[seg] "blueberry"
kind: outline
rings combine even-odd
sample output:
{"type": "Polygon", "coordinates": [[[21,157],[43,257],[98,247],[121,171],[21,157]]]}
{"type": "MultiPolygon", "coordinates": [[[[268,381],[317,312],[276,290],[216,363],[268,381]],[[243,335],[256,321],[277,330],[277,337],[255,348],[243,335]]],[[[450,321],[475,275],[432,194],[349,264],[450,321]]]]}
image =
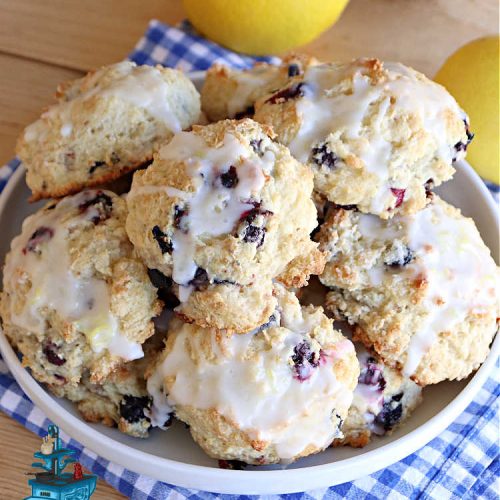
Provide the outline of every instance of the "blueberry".
{"type": "Polygon", "coordinates": [[[432,190],[434,187],[434,182],[432,178],[430,178],[425,182],[424,187],[426,195],[426,198],[432,198],[433,196],[432,190]]]}
{"type": "Polygon", "coordinates": [[[405,247],[404,249],[404,253],[398,255],[392,260],[385,261],[384,264],[391,267],[401,267],[405,266],[410,263],[413,259],[414,256],[412,251],[409,247],[405,247]]]}
{"type": "Polygon", "coordinates": [[[120,416],[122,417],[130,423],[135,423],[141,420],[145,420],[150,421],[149,417],[146,417],[144,411],[145,409],[149,410],[152,401],[149,396],[143,396],[141,397],[129,395],[125,395],[121,401],[119,408],[120,416]]]}
{"type": "Polygon", "coordinates": [[[306,381],[311,375],[312,368],[316,368],[319,364],[320,357],[316,355],[314,351],[311,350],[311,346],[306,340],[294,346],[294,352],[291,358],[293,365],[294,377],[300,381],[306,381]]]}
{"type": "Polygon", "coordinates": [[[356,211],[358,210],[357,205],[353,204],[343,205],[335,204],[335,207],[341,209],[349,211],[354,210],[352,211],[356,211]]]}
{"type": "Polygon", "coordinates": [[[255,109],[253,105],[249,105],[244,111],[241,111],[237,113],[234,115],[234,119],[238,119],[236,120],[242,119],[246,117],[253,116],[255,113],[255,109]]]}
{"type": "Polygon", "coordinates": [[[236,187],[239,181],[235,166],[231,166],[227,172],[223,173],[220,177],[221,183],[224,187],[228,188],[232,188],[236,187]]]}
{"type": "Polygon", "coordinates": [[[40,248],[39,248],[41,244],[49,241],[54,235],[54,230],[48,227],[42,226],[34,231],[34,232],[29,239],[26,245],[22,251],[25,256],[27,252],[32,252],[39,255],[41,252],[40,248]]]}
{"type": "Polygon", "coordinates": [[[467,145],[469,145],[475,136],[475,134],[470,131],[468,123],[464,121],[466,129],[467,141],[467,145]]]}
{"type": "Polygon", "coordinates": [[[304,97],[304,89],[305,85],[302,81],[301,83],[297,83],[289,87],[279,91],[266,100],[265,102],[270,104],[274,104],[278,102],[283,102],[300,97],[304,97]]]}
{"type": "Polygon", "coordinates": [[[358,382],[365,385],[373,386],[377,386],[379,390],[384,391],[386,384],[386,382],[383,376],[383,372],[382,368],[373,357],[369,357],[366,362],[366,367],[362,370],[358,379],[358,382]]]}
{"type": "Polygon", "coordinates": [[[269,318],[267,322],[261,325],[255,330],[254,329],[254,333],[257,333],[267,329],[273,326],[279,326],[280,322],[279,321],[279,313],[275,312],[269,318]]]}
{"type": "Polygon", "coordinates": [[[403,412],[403,406],[401,402],[403,396],[403,392],[394,396],[383,404],[383,408],[375,418],[375,422],[379,424],[387,431],[393,428],[400,420],[402,416],[403,412]]]}
{"type": "Polygon", "coordinates": [[[288,66],[288,76],[290,77],[294,77],[300,75],[300,68],[298,64],[293,63],[288,66]]]}
{"type": "Polygon", "coordinates": [[[173,246],[171,241],[166,234],[162,232],[159,226],[154,226],[152,230],[153,237],[156,241],[162,253],[163,254],[168,253],[172,253],[173,249],[173,246]]]}
{"type": "Polygon", "coordinates": [[[96,195],[92,198],[84,202],[79,205],[79,210],[82,214],[88,211],[92,206],[97,212],[97,214],[93,215],[90,220],[96,225],[103,221],[107,220],[111,215],[113,203],[111,197],[107,195],[101,191],[97,191],[96,195]]]}
{"type": "Polygon", "coordinates": [[[397,208],[403,203],[406,190],[407,189],[394,188],[390,188],[391,192],[396,198],[396,202],[394,208],[397,208]]]}
{"type": "Polygon", "coordinates": [[[58,348],[56,344],[50,341],[49,341],[44,345],[42,350],[48,361],[52,364],[57,366],[61,366],[65,364],[66,360],[57,353],[58,348]]]}
{"type": "Polygon", "coordinates": [[[258,249],[264,243],[266,228],[252,224],[259,215],[266,217],[272,215],[272,212],[261,208],[261,202],[253,201],[254,208],[243,213],[240,219],[245,222],[246,226],[243,233],[243,241],[249,243],[256,243],[258,249]]]}
{"type": "Polygon", "coordinates": [[[209,286],[210,282],[207,271],[204,269],[199,267],[196,269],[195,276],[189,281],[189,285],[194,286],[197,290],[204,287],[209,286]]]}
{"type": "Polygon", "coordinates": [[[98,168],[106,165],[106,162],[104,161],[97,161],[89,168],[88,172],[89,174],[93,174],[96,169],[98,169],[98,168]]]}
{"type": "Polygon", "coordinates": [[[250,145],[254,151],[254,152],[260,156],[264,155],[263,154],[262,148],[262,144],[263,140],[261,139],[254,139],[250,140],[250,145]]]}
{"type": "MultiPolygon", "coordinates": [[[[454,146],[455,151],[458,152],[462,152],[460,151],[466,152],[467,148],[473,139],[475,134],[471,132],[469,127],[469,123],[465,120],[463,120],[464,122],[466,135],[467,137],[467,142],[465,143],[461,141],[457,142],[454,146]]],[[[453,161],[457,160],[453,157],[453,161]]]]}
{"type": "Polygon", "coordinates": [[[265,228],[257,227],[258,226],[249,225],[245,230],[243,238],[243,241],[249,243],[256,243],[258,249],[264,242],[266,230],[265,228]]]}
{"type": "Polygon", "coordinates": [[[467,150],[467,144],[461,141],[459,141],[454,145],[454,149],[458,152],[465,151],[467,150]]]}
{"type": "Polygon", "coordinates": [[[170,413],[167,418],[167,419],[164,423],[162,427],[164,429],[168,428],[169,427],[173,424],[173,413],[170,413]]]}
{"type": "Polygon", "coordinates": [[[219,468],[223,469],[236,470],[241,470],[245,469],[247,465],[243,462],[235,460],[218,460],[218,464],[219,468]]]}
{"type": "Polygon", "coordinates": [[[278,313],[275,312],[270,316],[268,321],[259,328],[264,329],[271,327],[272,326],[279,325],[279,317],[278,313]]]}
{"type": "Polygon", "coordinates": [[[312,149],[312,160],[316,165],[320,166],[324,166],[330,169],[334,168],[337,161],[338,161],[338,157],[331,151],[326,143],[317,146],[312,149]]]}
{"type": "Polygon", "coordinates": [[[177,205],[175,205],[174,210],[174,219],[173,224],[175,228],[185,233],[187,233],[188,229],[187,224],[187,220],[182,221],[184,220],[182,219],[187,216],[189,214],[189,210],[186,206],[186,208],[182,208],[177,205]]]}
{"type": "Polygon", "coordinates": [[[338,430],[340,430],[342,426],[344,421],[338,413],[337,414],[335,410],[332,413],[332,415],[334,415],[338,422],[337,423],[338,430]]]}

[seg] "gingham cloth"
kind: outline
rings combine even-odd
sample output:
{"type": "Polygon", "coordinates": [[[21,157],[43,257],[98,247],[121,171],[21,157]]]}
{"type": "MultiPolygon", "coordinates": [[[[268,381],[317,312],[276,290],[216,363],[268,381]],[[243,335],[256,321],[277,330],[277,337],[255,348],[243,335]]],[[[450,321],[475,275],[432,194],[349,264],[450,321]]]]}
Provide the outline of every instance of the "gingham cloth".
{"type": "MultiPolygon", "coordinates": [[[[426,498],[446,499],[451,498],[474,499],[478,498],[497,499],[500,493],[499,404],[500,387],[498,377],[498,362],[497,369],[465,411],[438,437],[414,454],[381,471],[352,482],[328,488],[290,495],[277,495],[265,497],[271,499],[285,497],[296,500],[323,499],[381,499],[426,498]]],[[[161,64],[180,67],[185,71],[206,69],[216,60],[241,69],[250,66],[256,59],[233,53],[196,35],[188,24],[184,23],[179,27],[170,27],[152,20],[146,33],[129,57],[139,64],[161,64]]],[[[62,433],[63,442],[78,452],[78,460],[87,468],[125,495],[134,499],[198,499],[239,498],[235,495],[225,495],[189,490],[157,481],[151,478],[131,472],[98,456],[75,440],[62,433]]],[[[0,357],[0,409],[40,436],[46,435],[49,420],[26,396],[8,371],[0,357]]],[[[20,164],[16,159],[0,169],[0,192],[11,174],[20,164]]],[[[498,196],[498,187],[494,187],[493,194],[498,196]]],[[[274,63],[273,58],[263,58],[274,63]]]]}

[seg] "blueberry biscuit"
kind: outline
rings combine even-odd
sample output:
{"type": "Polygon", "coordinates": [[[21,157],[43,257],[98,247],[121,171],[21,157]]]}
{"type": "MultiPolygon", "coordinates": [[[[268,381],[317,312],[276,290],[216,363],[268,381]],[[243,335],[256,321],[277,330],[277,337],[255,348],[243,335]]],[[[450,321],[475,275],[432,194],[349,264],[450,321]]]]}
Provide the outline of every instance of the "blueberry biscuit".
{"type": "Polygon", "coordinates": [[[146,389],[145,372],[147,367],[157,354],[157,349],[161,349],[163,335],[157,334],[146,341],[143,345],[145,357],[123,364],[99,382],[92,382],[89,371],[84,370],[77,384],[65,383],[64,376],[59,374],[57,366],[63,366],[57,359],[61,359],[56,350],[50,353],[50,346],[40,343],[35,336],[25,336],[19,339],[18,348],[23,355],[23,365],[30,367],[32,376],[37,380],[44,383],[47,388],[58,397],[64,397],[75,403],[80,413],[87,422],[100,423],[112,427],[117,427],[122,432],[135,437],[146,438],[151,425],[149,414],[151,399],[146,389]],[[56,361],[56,365],[51,370],[47,370],[47,354],[52,362],[56,361]]]}
{"type": "Polygon", "coordinates": [[[204,84],[201,93],[201,103],[202,109],[209,121],[214,122],[228,118],[240,118],[253,116],[255,103],[260,97],[281,87],[290,79],[303,73],[308,66],[318,63],[314,58],[303,55],[291,55],[284,58],[282,64],[278,66],[265,63],[256,63],[250,70],[236,70],[220,64],[213,64],[206,73],[204,84]]]}
{"type": "Polygon", "coordinates": [[[33,194],[32,199],[59,197],[113,180],[149,162],[161,143],[171,138],[173,134],[190,126],[198,120],[200,112],[200,98],[191,81],[179,71],[162,67],[138,66],[131,62],[121,62],[90,73],[85,77],[59,86],[56,95],[58,102],[43,113],[39,119],[25,129],[17,144],[17,153],[27,169],[27,183],[33,194]]]}
{"type": "Polygon", "coordinates": [[[452,162],[465,156],[467,146],[472,137],[466,116],[445,89],[414,70],[398,63],[384,63],[375,59],[360,59],[344,64],[333,63],[310,66],[303,74],[293,78],[275,93],[262,97],[256,104],[255,120],[273,127],[281,143],[287,145],[295,158],[312,166],[315,176],[315,189],[322,195],[338,205],[354,205],[362,212],[375,214],[385,219],[397,213],[410,214],[422,209],[427,203],[427,193],[432,188],[451,178],[454,171],[452,162]]]}
{"type": "Polygon", "coordinates": [[[126,201],[108,191],[87,190],[57,202],[51,202],[24,221],[21,234],[14,239],[3,270],[3,291],[1,295],[0,308],[4,331],[14,347],[18,348],[25,357],[25,361],[34,373],[45,373],[38,379],[51,384],[56,378],[60,384],[78,385],[88,371],[91,383],[99,383],[122,363],[143,357],[141,344],[154,333],[152,318],[159,313],[161,304],[156,297],[156,290],[150,282],[144,265],[136,257],[125,231],[126,201]]]}
{"type": "Polygon", "coordinates": [[[172,278],[181,303],[177,310],[186,320],[195,322],[200,326],[246,332],[267,321],[276,306],[276,300],[272,295],[272,279],[278,276],[286,285],[305,283],[310,273],[320,274],[324,264],[324,257],[309,236],[317,223],[315,207],[311,199],[313,183],[311,169],[293,159],[286,148],[272,141],[268,130],[250,119],[240,121],[225,121],[203,127],[195,126],[192,131],[178,134],[158,152],[152,165],[147,170],[135,172],[131,190],[127,197],[128,206],[127,231],[137,251],[149,268],[172,278]]]}
{"type": "Polygon", "coordinates": [[[148,376],[147,388],[153,398],[152,411],[152,423],[161,422],[174,410],[176,417],[189,425],[192,436],[208,455],[218,459],[242,461],[249,464],[286,463],[325,449],[335,437],[341,437],[340,424],[346,417],[359,373],[359,369],[352,343],[333,328],[332,321],[324,315],[321,308],[310,307],[302,308],[294,295],[277,286],[278,309],[269,322],[256,331],[242,335],[234,335],[213,329],[203,329],[176,319],[172,322],[165,349],[148,376]]]}
{"type": "Polygon", "coordinates": [[[318,236],[322,247],[329,257],[320,281],[332,289],[327,298],[327,308],[356,326],[355,338],[374,350],[386,365],[402,369],[405,374],[421,385],[436,383],[446,379],[461,379],[467,376],[484,361],[497,328],[499,313],[498,269],[471,219],[463,217],[459,210],[435,196],[424,210],[410,216],[398,216],[388,221],[353,210],[334,208],[329,212],[318,236]]]}
{"type": "Polygon", "coordinates": [[[382,436],[390,432],[405,421],[422,399],[422,389],[415,383],[395,369],[386,366],[374,356],[366,351],[361,344],[355,343],[356,352],[360,366],[361,371],[354,394],[353,401],[346,419],[342,427],[343,438],[335,439],[333,446],[348,445],[354,447],[364,447],[370,442],[372,435],[382,436]]]}

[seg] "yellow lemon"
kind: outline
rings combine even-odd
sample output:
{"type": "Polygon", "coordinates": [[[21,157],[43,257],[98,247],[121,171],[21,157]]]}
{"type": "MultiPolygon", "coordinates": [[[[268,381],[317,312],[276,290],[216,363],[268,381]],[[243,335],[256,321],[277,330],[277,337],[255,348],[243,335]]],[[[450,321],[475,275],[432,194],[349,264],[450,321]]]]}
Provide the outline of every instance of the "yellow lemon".
{"type": "Polygon", "coordinates": [[[499,45],[500,39],[497,35],[475,40],[464,46],[454,53],[444,64],[437,74],[435,80],[446,87],[454,96],[470,118],[471,130],[475,133],[475,137],[468,149],[467,159],[479,174],[484,178],[500,184],[500,147],[499,138],[500,134],[499,125],[500,108],[499,45]]]}
{"type": "Polygon", "coordinates": [[[349,0],[183,0],[187,16],[196,29],[205,36],[218,43],[236,51],[256,55],[277,54],[308,43],[318,36],[337,20],[349,0]]]}

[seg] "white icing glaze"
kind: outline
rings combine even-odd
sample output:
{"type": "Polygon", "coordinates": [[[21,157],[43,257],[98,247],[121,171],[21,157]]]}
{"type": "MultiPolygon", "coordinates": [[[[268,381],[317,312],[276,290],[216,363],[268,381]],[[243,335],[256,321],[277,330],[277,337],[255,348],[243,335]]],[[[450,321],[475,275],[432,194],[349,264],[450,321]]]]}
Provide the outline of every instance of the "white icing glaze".
{"type": "Polygon", "coordinates": [[[158,158],[173,161],[184,161],[187,165],[186,169],[192,180],[194,191],[183,192],[167,186],[157,186],[133,187],[130,196],[151,192],[158,190],[183,200],[188,211],[182,220],[183,229],[176,229],[172,235],[173,253],[173,280],[184,287],[180,296],[185,299],[189,296],[188,285],[195,275],[197,267],[194,258],[196,247],[201,236],[215,237],[232,232],[243,214],[255,207],[248,201],[262,189],[272,159],[269,154],[262,159],[255,155],[250,158],[251,152],[247,149],[231,134],[226,134],[222,146],[218,148],[209,148],[203,138],[192,133],[182,132],[173,137],[171,142],[161,148],[158,158]],[[220,180],[220,175],[228,171],[235,164],[238,180],[237,184],[231,188],[223,186],[220,180]]]}
{"type": "Polygon", "coordinates": [[[299,130],[289,146],[293,155],[302,162],[309,161],[313,147],[324,140],[331,132],[341,132],[347,139],[355,141],[359,150],[358,155],[363,162],[367,171],[377,177],[378,191],[372,202],[371,211],[376,214],[394,206],[395,198],[390,190],[388,164],[392,159],[392,145],[381,124],[389,111],[391,97],[396,99],[394,106],[407,112],[419,116],[427,133],[435,140],[438,157],[451,164],[454,153],[447,140],[445,112],[451,110],[462,116],[462,112],[455,101],[444,88],[438,85],[418,80],[415,72],[400,64],[386,62],[385,67],[389,72],[388,81],[372,85],[368,77],[362,73],[362,65],[355,72],[348,66],[323,64],[308,68],[304,76],[303,97],[297,100],[296,110],[301,122],[299,130]],[[328,91],[347,77],[352,77],[353,91],[349,94],[333,95],[328,91]],[[377,116],[368,134],[363,125],[363,118],[369,114],[369,108],[379,100],[377,116]]]}
{"type": "MultiPolygon", "coordinates": [[[[377,384],[372,384],[358,383],[354,392],[353,405],[357,408],[359,412],[365,415],[365,418],[370,425],[373,422],[374,418],[382,409],[384,401],[383,392],[377,384]],[[366,418],[368,415],[372,415],[370,417],[366,418]]],[[[356,352],[361,368],[361,372],[366,368],[368,359],[371,355],[360,344],[356,344],[356,352]]]]}
{"type": "Polygon", "coordinates": [[[96,215],[92,209],[81,215],[75,208],[87,199],[92,190],[61,200],[54,209],[40,212],[29,217],[24,221],[22,234],[12,240],[10,257],[4,269],[4,283],[8,290],[20,277],[20,273],[27,274],[32,285],[27,293],[25,307],[18,313],[11,306],[11,321],[18,326],[37,333],[42,333],[46,324],[40,309],[48,308],[56,311],[65,320],[73,323],[78,330],[85,334],[94,352],[99,353],[105,348],[112,354],[128,360],[136,359],[143,356],[142,347],[138,344],[130,341],[120,332],[119,321],[111,314],[108,288],[105,281],[94,278],[79,277],[72,272],[67,236],[72,227],[85,219],[90,219],[96,215]],[[41,227],[48,228],[53,232],[53,236],[40,244],[40,254],[24,250],[34,232],[41,227]],[[74,210],[75,216],[71,218],[64,218],[74,210]]]}
{"type": "MultiPolygon", "coordinates": [[[[85,89],[73,99],[52,106],[42,114],[42,118],[54,119],[58,116],[63,124],[60,131],[62,137],[66,138],[72,133],[72,113],[75,103],[84,101],[98,95],[103,98],[116,98],[145,110],[152,116],[163,123],[171,131],[175,133],[181,130],[181,125],[176,115],[172,110],[169,103],[170,84],[163,78],[159,69],[151,66],[137,66],[131,62],[125,61],[111,66],[118,74],[112,79],[100,85],[99,80],[108,71],[110,67],[105,67],[95,72],[88,80],[85,89]]],[[[47,132],[39,119],[25,129],[24,135],[25,141],[43,140],[47,132]]]]}
{"type": "Polygon", "coordinates": [[[471,219],[458,219],[448,216],[439,204],[434,204],[412,217],[409,227],[409,247],[414,249],[418,257],[414,266],[409,266],[409,272],[413,271],[416,277],[424,277],[427,283],[426,300],[428,314],[417,332],[410,341],[407,361],[404,368],[404,375],[409,376],[415,372],[422,358],[436,340],[439,333],[448,331],[471,315],[485,313],[487,309],[498,303],[499,298],[498,281],[498,270],[487,248],[483,243],[471,219]]]}
{"type": "MultiPolygon", "coordinates": [[[[245,354],[254,335],[249,334],[235,335],[218,344],[215,339],[215,332],[205,332],[210,335],[214,353],[217,357],[217,363],[211,363],[202,358],[196,366],[184,346],[188,338],[196,353],[201,353],[200,335],[192,337],[186,324],[176,337],[174,347],[159,368],[162,380],[169,376],[175,376],[175,381],[170,390],[167,401],[171,405],[190,405],[202,409],[214,408],[221,414],[233,421],[253,439],[273,441],[281,458],[290,459],[302,451],[310,444],[323,448],[327,446],[333,438],[332,433],[331,414],[334,409],[337,398],[349,397],[335,378],[330,361],[317,368],[308,380],[300,382],[293,377],[291,369],[286,360],[291,356],[294,346],[302,341],[303,336],[289,332],[282,344],[260,354],[257,358],[245,359],[245,354]]],[[[155,401],[161,401],[161,397],[154,397],[155,401]]]]}
{"type": "Polygon", "coordinates": [[[248,71],[237,72],[233,72],[232,79],[237,83],[236,88],[227,104],[229,117],[232,118],[237,114],[246,111],[246,108],[252,104],[259,92],[263,92],[272,80],[275,78],[279,68],[266,65],[267,66],[257,66],[248,71]]]}
{"type": "Polygon", "coordinates": [[[281,328],[276,326],[273,331],[280,334],[273,338],[272,348],[255,350],[251,343],[266,332],[241,334],[231,336],[214,330],[194,331],[192,326],[178,322],[172,348],[148,381],[148,390],[153,397],[153,407],[156,421],[162,421],[171,408],[177,405],[191,406],[201,409],[213,409],[232,421],[238,428],[246,432],[251,439],[268,441],[274,443],[281,460],[288,461],[311,445],[320,449],[329,445],[333,439],[342,435],[332,422],[332,413],[338,408],[345,413],[352,400],[352,393],[336,379],[332,366],[332,360],[346,356],[354,350],[352,343],[346,339],[338,342],[332,350],[324,354],[318,367],[313,369],[310,377],[300,382],[294,376],[291,358],[295,347],[306,339],[304,334],[315,327],[315,313],[303,312],[298,305],[293,318],[286,318],[294,307],[285,308],[281,316],[281,328]],[[161,387],[167,377],[175,380],[170,384],[167,402],[161,387]],[[284,324],[298,327],[297,331],[285,328],[284,324]],[[207,336],[211,341],[207,360],[207,336]]]}
{"type": "MultiPolygon", "coordinates": [[[[418,331],[410,340],[404,374],[409,377],[415,372],[421,360],[437,339],[439,333],[448,331],[472,314],[480,314],[498,302],[499,298],[497,269],[489,251],[482,242],[481,238],[471,219],[453,217],[445,212],[442,202],[436,200],[421,211],[411,216],[397,216],[389,221],[383,221],[371,215],[360,215],[358,227],[364,238],[389,241],[399,239],[406,241],[414,256],[413,260],[396,274],[399,278],[408,280],[423,279],[427,284],[425,302],[427,313],[422,322],[418,331]]],[[[390,279],[395,275],[382,262],[368,271],[372,286],[378,286],[386,279],[390,279]]]]}
{"type": "Polygon", "coordinates": [[[170,420],[170,415],[173,411],[172,407],[169,404],[163,388],[164,378],[164,371],[160,365],[147,380],[147,390],[152,398],[151,408],[146,416],[150,418],[152,427],[164,428],[166,422],[170,420]]]}

